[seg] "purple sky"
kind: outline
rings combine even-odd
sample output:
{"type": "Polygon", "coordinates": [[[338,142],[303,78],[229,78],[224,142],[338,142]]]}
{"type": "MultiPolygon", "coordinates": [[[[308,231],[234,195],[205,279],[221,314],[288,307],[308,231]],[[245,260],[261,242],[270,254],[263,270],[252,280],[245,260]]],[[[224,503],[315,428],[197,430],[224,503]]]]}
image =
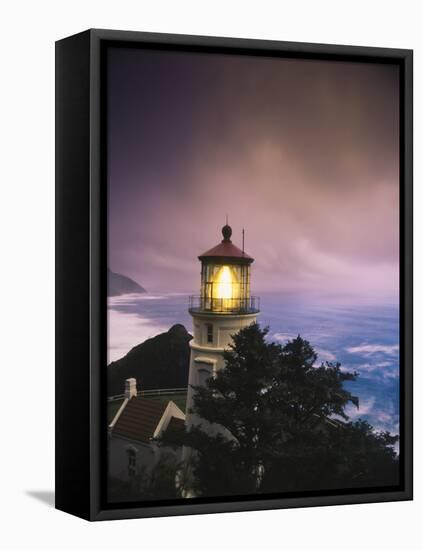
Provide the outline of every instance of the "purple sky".
{"type": "Polygon", "coordinates": [[[228,213],[235,244],[241,245],[241,227],[246,229],[246,251],[254,257],[252,286],[255,293],[267,290],[378,301],[396,302],[398,289],[399,111],[399,74],[397,66],[356,63],[296,60],[129,49],[110,49],[108,81],[109,267],[133,278],[151,291],[198,291],[200,266],[196,256],[221,241],[220,229],[228,213]]]}

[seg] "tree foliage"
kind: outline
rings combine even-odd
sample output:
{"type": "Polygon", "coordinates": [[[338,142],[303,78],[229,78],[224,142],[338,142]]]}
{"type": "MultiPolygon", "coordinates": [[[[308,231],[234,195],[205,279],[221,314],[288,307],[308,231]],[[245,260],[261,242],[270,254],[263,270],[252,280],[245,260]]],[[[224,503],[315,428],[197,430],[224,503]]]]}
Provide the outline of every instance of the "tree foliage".
{"type": "Polygon", "coordinates": [[[254,323],[233,336],[233,345],[223,354],[226,366],[204,385],[196,387],[193,411],[203,423],[184,434],[179,442],[192,448],[190,469],[192,488],[196,494],[206,496],[260,492],[283,492],[368,486],[392,485],[397,483],[398,463],[393,447],[398,438],[387,433],[379,434],[365,421],[350,422],[344,408],[350,403],[359,407],[358,399],[345,388],[344,382],[356,380],[357,374],[342,371],[340,364],[327,362],[316,366],[317,356],[311,344],[299,336],[283,346],[266,340],[267,330],[254,323]],[[220,426],[213,435],[207,428],[206,422],[220,426]]]}

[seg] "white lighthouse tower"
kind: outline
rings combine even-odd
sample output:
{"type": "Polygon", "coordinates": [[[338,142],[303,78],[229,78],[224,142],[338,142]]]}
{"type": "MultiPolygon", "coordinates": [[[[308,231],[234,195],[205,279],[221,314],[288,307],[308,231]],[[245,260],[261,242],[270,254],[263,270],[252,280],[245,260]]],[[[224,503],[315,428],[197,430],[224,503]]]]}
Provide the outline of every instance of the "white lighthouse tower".
{"type": "MultiPolygon", "coordinates": [[[[186,426],[188,430],[192,425],[201,423],[206,427],[200,418],[189,412],[193,406],[194,386],[204,385],[207,379],[224,367],[223,351],[228,347],[232,340],[232,335],[255,321],[259,312],[259,298],[250,295],[250,270],[254,259],[231,242],[232,228],[226,224],[222,229],[223,239],[220,244],[198,256],[201,263],[201,287],[200,296],[190,296],[189,312],[193,319],[193,331],[194,337],[191,341],[189,380],[186,411],[186,426]]],[[[213,427],[208,425],[207,429],[213,431],[213,427]]]]}

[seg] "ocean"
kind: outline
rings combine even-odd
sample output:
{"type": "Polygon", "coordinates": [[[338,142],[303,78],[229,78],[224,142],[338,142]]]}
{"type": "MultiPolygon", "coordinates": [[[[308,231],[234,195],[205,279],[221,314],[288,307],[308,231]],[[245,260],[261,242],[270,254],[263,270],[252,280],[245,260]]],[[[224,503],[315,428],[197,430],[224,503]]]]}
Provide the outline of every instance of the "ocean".
{"type": "MultiPolygon", "coordinates": [[[[399,433],[399,307],[391,304],[347,303],[312,300],[303,300],[272,293],[261,294],[261,312],[257,321],[262,325],[271,327],[267,338],[282,343],[299,334],[313,345],[318,355],[318,363],[328,361],[339,361],[345,370],[359,372],[357,381],[347,383],[348,389],[359,398],[360,404],[358,411],[352,404],[346,411],[352,420],[360,418],[368,420],[376,430],[387,430],[395,434],[399,433]]],[[[192,320],[188,312],[188,294],[176,293],[128,295],[109,298],[108,311],[109,335],[108,352],[109,362],[120,358],[136,345],[157,334],[168,330],[173,324],[181,323],[191,332],[192,320]]]]}

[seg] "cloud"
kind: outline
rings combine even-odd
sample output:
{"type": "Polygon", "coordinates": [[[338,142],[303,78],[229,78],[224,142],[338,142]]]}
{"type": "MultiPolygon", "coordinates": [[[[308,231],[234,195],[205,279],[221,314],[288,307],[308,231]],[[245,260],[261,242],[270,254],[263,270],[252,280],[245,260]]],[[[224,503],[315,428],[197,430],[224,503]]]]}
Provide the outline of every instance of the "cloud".
{"type": "Polygon", "coordinates": [[[378,431],[389,431],[394,434],[399,434],[399,416],[395,412],[392,407],[385,408],[387,409],[377,411],[373,422],[374,428],[378,431]]]}
{"type": "MultiPolygon", "coordinates": [[[[354,405],[348,404],[345,411],[352,421],[356,421],[360,418],[365,418],[369,421],[376,431],[389,431],[393,434],[399,434],[399,417],[398,413],[395,409],[393,402],[386,401],[378,399],[374,396],[371,396],[364,399],[360,399],[360,406],[358,410],[354,405]]],[[[396,449],[398,453],[398,445],[395,446],[396,449]]]]}
{"type": "Polygon", "coordinates": [[[360,401],[358,410],[353,404],[348,404],[345,409],[346,414],[352,419],[358,418],[364,415],[368,415],[373,412],[373,410],[376,400],[374,396],[361,400],[360,401]]]}
{"type": "Polygon", "coordinates": [[[273,339],[274,339],[282,343],[286,343],[289,340],[296,338],[297,334],[285,332],[277,332],[273,334],[273,339]]]}
{"type": "Polygon", "coordinates": [[[380,353],[392,356],[397,356],[399,351],[399,345],[394,345],[372,344],[360,344],[362,345],[349,347],[345,348],[348,353],[355,354],[359,354],[364,356],[369,357],[375,354],[380,353]]]}
{"type": "Polygon", "coordinates": [[[165,298],[165,295],[152,294],[148,293],[144,294],[132,294],[128,293],[128,294],[119,295],[119,296],[108,297],[108,307],[112,309],[115,308],[115,309],[124,306],[133,306],[134,303],[146,300],[160,300],[165,298]]]}
{"type": "Polygon", "coordinates": [[[362,377],[370,378],[374,378],[375,374],[380,376],[385,379],[397,379],[399,376],[399,371],[398,366],[396,362],[386,361],[381,361],[383,362],[362,363],[358,365],[354,365],[354,370],[357,370],[362,377]]]}
{"type": "Polygon", "coordinates": [[[109,68],[109,145],[108,164],[109,186],[109,258],[112,266],[151,290],[196,291],[199,285],[198,255],[219,242],[226,212],[234,230],[233,241],[240,246],[242,227],[246,227],[246,251],[257,259],[252,268],[252,290],[341,295],[395,301],[398,293],[398,158],[398,68],[392,65],[256,58],[248,56],[207,56],[176,52],[129,51],[120,49],[112,51],[109,68]]]}
{"type": "Polygon", "coordinates": [[[322,361],[333,362],[337,360],[335,355],[331,352],[327,350],[317,347],[316,346],[315,350],[318,355],[318,359],[322,361]]]}

